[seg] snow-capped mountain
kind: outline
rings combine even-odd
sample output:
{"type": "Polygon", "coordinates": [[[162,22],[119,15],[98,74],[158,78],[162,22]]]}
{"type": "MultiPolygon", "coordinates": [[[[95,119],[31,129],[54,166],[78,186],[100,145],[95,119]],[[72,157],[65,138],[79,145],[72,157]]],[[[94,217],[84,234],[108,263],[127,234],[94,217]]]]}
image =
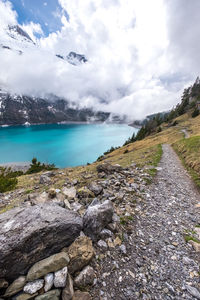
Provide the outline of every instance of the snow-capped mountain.
{"type": "Polygon", "coordinates": [[[17,25],[8,25],[7,28],[1,28],[0,31],[0,48],[2,48],[4,50],[8,50],[16,52],[21,55],[27,49],[34,48],[37,46],[36,45],[30,37],[22,28],[17,25]]]}
{"type": "MultiPolygon", "coordinates": [[[[21,55],[27,50],[25,49],[31,49],[31,47],[34,51],[36,49],[40,51],[39,47],[23,29],[18,25],[9,25],[4,29],[0,29],[0,48],[3,50],[8,50],[16,52],[21,55]]],[[[65,61],[75,66],[77,66],[87,62],[88,61],[85,56],[85,55],[81,54],[77,54],[76,52],[71,51],[68,55],[64,56],[56,53],[56,57],[65,61]]]]}
{"type": "MultiPolygon", "coordinates": [[[[45,97],[34,97],[31,95],[19,95],[10,93],[0,85],[0,126],[5,125],[32,124],[47,123],[78,122],[103,122],[105,121],[112,122],[111,114],[99,111],[95,111],[89,108],[81,108],[65,99],[57,97],[54,95],[49,95],[45,97]]],[[[27,53],[32,53],[36,51],[43,51],[38,44],[34,42],[28,34],[18,25],[12,25],[4,29],[0,28],[0,56],[2,51],[10,51],[15,53],[18,60],[18,55],[24,55],[27,53]]],[[[52,59],[65,60],[67,65],[68,63],[77,67],[87,62],[85,55],[72,52],[65,56],[59,55],[60,54],[55,55],[48,52],[48,57],[52,55],[52,59]]],[[[120,122],[120,119],[116,120],[114,117],[114,121],[120,122]]]]}
{"type": "MultiPolygon", "coordinates": [[[[33,97],[28,95],[13,95],[11,94],[0,86],[0,125],[32,124],[43,123],[52,123],[74,121],[100,121],[100,122],[104,121],[109,117],[109,113],[95,112],[91,109],[74,107],[66,100],[54,96],[52,100],[52,96],[48,98],[33,97]]],[[[26,51],[42,51],[40,48],[22,28],[18,25],[10,25],[5,28],[0,28],[0,51],[11,51],[18,54],[16,60],[18,55],[24,55],[26,51]]],[[[86,62],[87,60],[84,55],[80,55],[73,52],[71,52],[64,57],[57,54],[57,58],[65,61],[73,65],[79,65],[86,62]]]]}

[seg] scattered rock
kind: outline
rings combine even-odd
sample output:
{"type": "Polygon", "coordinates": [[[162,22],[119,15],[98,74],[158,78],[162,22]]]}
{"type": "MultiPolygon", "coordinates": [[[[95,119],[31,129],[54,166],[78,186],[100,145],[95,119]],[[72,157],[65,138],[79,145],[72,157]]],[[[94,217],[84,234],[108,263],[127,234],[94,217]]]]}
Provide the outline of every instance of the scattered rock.
{"type": "Polygon", "coordinates": [[[67,279],[66,285],[62,292],[62,300],[71,300],[74,294],[73,281],[70,275],[71,274],[68,274],[67,279]]]}
{"type": "Polygon", "coordinates": [[[188,242],[192,245],[196,252],[200,252],[200,243],[198,243],[194,241],[191,240],[188,242]]]}
{"type": "Polygon", "coordinates": [[[69,262],[69,258],[67,253],[63,252],[60,252],[60,253],[53,255],[45,259],[38,262],[32,266],[27,275],[27,279],[28,281],[32,281],[36,279],[40,278],[49,273],[58,271],[59,270],[62,268],[67,266],[69,262]]]}
{"type": "Polygon", "coordinates": [[[86,187],[84,187],[80,188],[77,192],[78,196],[78,198],[83,199],[94,198],[95,196],[93,192],[86,187]]]}
{"type": "Polygon", "coordinates": [[[85,292],[77,291],[74,293],[74,295],[72,299],[73,300],[92,300],[92,299],[89,293],[85,292]]]}
{"type": "Polygon", "coordinates": [[[112,230],[111,232],[109,229],[103,229],[100,233],[100,237],[103,239],[105,239],[113,236],[112,230]]]}
{"type": "Polygon", "coordinates": [[[78,202],[72,202],[74,203],[70,203],[72,204],[70,205],[72,210],[76,212],[80,210],[82,207],[82,205],[78,202]]]}
{"type": "Polygon", "coordinates": [[[100,233],[104,227],[112,221],[113,211],[112,201],[107,200],[102,204],[101,204],[93,206],[89,206],[84,216],[83,217],[83,222],[84,226],[83,230],[85,234],[89,236],[92,240],[96,241],[98,238],[100,233]]]}
{"type": "Polygon", "coordinates": [[[11,297],[11,296],[16,294],[20,291],[22,290],[26,283],[26,278],[25,276],[21,276],[15,280],[7,289],[4,295],[6,297],[11,297]]]}
{"type": "Polygon", "coordinates": [[[190,294],[198,299],[200,299],[200,292],[194,287],[187,285],[186,284],[186,288],[187,290],[190,294]]]}
{"type": "Polygon", "coordinates": [[[93,257],[94,255],[94,248],[93,248],[91,239],[86,236],[82,236],[78,238],[77,238],[68,249],[68,253],[70,260],[68,267],[70,274],[72,274],[76,272],[76,271],[80,271],[83,267],[87,265],[93,257]]]}
{"type": "Polygon", "coordinates": [[[45,275],[44,279],[45,283],[44,287],[44,291],[47,292],[52,288],[54,281],[54,274],[52,273],[47,273],[49,274],[45,275]]]}
{"type": "Polygon", "coordinates": [[[63,194],[66,196],[67,196],[68,199],[74,199],[76,196],[76,191],[75,187],[69,187],[71,188],[64,187],[62,190],[63,194]]]}
{"type": "Polygon", "coordinates": [[[123,243],[119,248],[120,248],[121,252],[126,255],[127,253],[126,247],[123,243]]]}
{"type": "Polygon", "coordinates": [[[35,205],[38,204],[42,204],[48,201],[48,196],[47,192],[44,192],[40,194],[33,200],[33,202],[35,205]]]}
{"type": "Polygon", "coordinates": [[[42,288],[44,284],[44,280],[42,279],[37,279],[37,280],[30,282],[29,282],[25,285],[23,289],[25,293],[31,294],[32,295],[34,294],[42,288]]]}
{"type": "MultiPolygon", "coordinates": [[[[69,246],[78,235],[82,229],[82,220],[76,212],[69,211],[54,204],[45,204],[28,207],[20,207],[12,209],[1,215],[0,224],[0,275],[6,279],[12,280],[21,275],[25,275],[27,271],[34,263],[59,251],[65,246],[69,246]]],[[[47,274],[49,271],[43,275],[47,274]]]]}
{"type": "Polygon", "coordinates": [[[48,197],[51,199],[55,198],[57,194],[56,190],[54,189],[50,189],[48,192],[48,197]]]}
{"type": "Polygon", "coordinates": [[[116,164],[117,165],[112,165],[108,163],[104,163],[97,166],[97,172],[100,173],[111,174],[115,172],[119,172],[122,171],[122,167],[121,166],[116,164]]]}
{"type": "Polygon", "coordinates": [[[103,191],[103,187],[99,185],[94,182],[89,185],[89,189],[93,192],[95,196],[98,196],[103,191]]]}
{"type": "Polygon", "coordinates": [[[55,275],[54,280],[54,286],[57,288],[65,287],[67,278],[68,270],[67,266],[66,268],[65,266],[64,268],[58,271],[56,271],[54,275],[55,275]]]}
{"type": "Polygon", "coordinates": [[[74,282],[75,286],[80,287],[78,288],[89,286],[87,285],[92,285],[94,281],[95,277],[95,273],[93,268],[89,266],[88,266],[84,268],[75,279],[74,282]]]}
{"type": "Polygon", "coordinates": [[[108,247],[106,242],[102,240],[99,240],[97,244],[99,248],[103,249],[101,250],[106,250],[108,247]]]}
{"type": "Polygon", "coordinates": [[[47,175],[43,174],[40,176],[40,178],[39,183],[42,184],[47,184],[51,182],[51,180],[47,175]]]}
{"type": "Polygon", "coordinates": [[[55,289],[53,290],[52,290],[46,293],[36,297],[35,300],[59,300],[60,298],[61,291],[59,289],[55,289]]]}

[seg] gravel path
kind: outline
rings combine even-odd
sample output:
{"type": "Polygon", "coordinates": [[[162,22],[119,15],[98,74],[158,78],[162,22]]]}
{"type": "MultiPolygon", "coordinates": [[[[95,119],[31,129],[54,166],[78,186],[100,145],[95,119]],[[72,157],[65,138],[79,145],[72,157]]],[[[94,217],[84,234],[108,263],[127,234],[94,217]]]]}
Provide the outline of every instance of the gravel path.
{"type": "Polygon", "coordinates": [[[136,208],[137,211],[134,225],[135,231],[126,239],[125,243],[127,250],[127,254],[117,254],[111,253],[103,263],[100,283],[94,288],[100,290],[100,299],[114,299],[118,300],[123,299],[159,299],[163,300],[174,299],[200,299],[199,268],[199,253],[195,252],[191,244],[185,242],[184,235],[190,231],[195,229],[195,225],[200,222],[199,209],[195,206],[199,201],[200,197],[189,177],[172,148],[168,145],[163,145],[163,156],[159,165],[157,176],[152,184],[145,191],[144,201],[137,203],[136,208]],[[111,272],[111,266],[113,266],[113,270],[111,272]]]}

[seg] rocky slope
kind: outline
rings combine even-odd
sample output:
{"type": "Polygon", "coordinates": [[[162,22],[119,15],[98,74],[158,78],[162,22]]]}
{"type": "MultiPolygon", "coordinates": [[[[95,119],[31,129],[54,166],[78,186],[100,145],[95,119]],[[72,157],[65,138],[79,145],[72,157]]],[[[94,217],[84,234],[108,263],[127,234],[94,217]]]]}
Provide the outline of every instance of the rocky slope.
{"type": "Polygon", "coordinates": [[[2,297],[13,299],[80,299],[88,300],[129,299],[200,299],[199,285],[198,281],[199,277],[199,245],[200,233],[197,226],[200,222],[198,211],[200,206],[199,202],[199,195],[172,149],[168,146],[163,146],[163,157],[157,170],[158,174],[151,185],[154,166],[137,167],[134,163],[127,167],[106,163],[95,164],[96,172],[83,170],[78,176],[73,174],[73,169],[49,171],[43,174],[30,175],[32,190],[17,190],[1,196],[3,202],[16,207],[0,215],[0,253],[1,257],[0,268],[0,279],[2,297]],[[60,188],[55,188],[62,177],[60,188]],[[14,202],[18,197],[21,203],[14,202]]]}

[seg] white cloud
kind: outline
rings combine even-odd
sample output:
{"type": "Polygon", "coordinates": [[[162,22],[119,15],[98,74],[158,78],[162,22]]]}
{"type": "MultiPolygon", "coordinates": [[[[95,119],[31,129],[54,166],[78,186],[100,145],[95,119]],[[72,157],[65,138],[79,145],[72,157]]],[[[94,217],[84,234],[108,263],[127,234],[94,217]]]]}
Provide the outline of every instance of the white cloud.
{"type": "MultiPolygon", "coordinates": [[[[63,13],[60,17],[63,25],[61,30],[39,40],[41,50],[37,49],[24,51],[24,55],[18,56],[12,53],[7,54],[1,62],[0,77],[0,82],[21,93],[39,94],[52,93],[73,101],[80,105],[92,106],[98,109],[108,110],[113,112],[127,114],[134,118],[140,118],[147,114],[168,109],[176,103],[184,86],[195,76],[199,66],[199,51],[194,50],[194,38],[198,44],[199,24],[198,11],[196,6],[187,10],[187,6],[181,6],[182,0],[174,0],[179,14],[170,0],[156,0],[152,1],[140,0],[83,0],[59,0],[63,10],[69,15],[69,21],[63,13]],[[89,62],[78,67],[71,66],[66,62],[58,59],[53,55],[58,54],[66,56],[70,51],[85,54],[89,62]],[[187,16],[189,10],[191,17],[186,23],[191,31],[181,35],[181,27],[187,16]],[[194,18],[196,25],[190,19],[194,18]]],[[[26,29],[31,36],[36,32],[41,33],[39,24],[31,23],[26,29]]],[[[16,13],[10,13],[11,6],[7,3],[5,20],[16,19],[16,13]]],[[[198,0],[192,0],[198,5],[198,0]]],[[[0,21],[2,12],[0,8],[0,21]]]]}
{"type": "Polygon", "coordinates": [[[12,25],[17,23],[16,18],[17,20],[17,13],[12,10],[12,5],[9,1],[3,2],[5,1],[0,0],[0,29],[4,29],[8,24],[12,25]]]}
{"type": "Polygon", "coordinates": [[[34,41],[36,40],[35,35],[35,34],[44,35],[43,31],[40,24],[39,23],[35,23],[31,22],[27,24],[24,24],[20,27],[24,28],[22,29],[26,31],[33,41],[34,41]]]}

